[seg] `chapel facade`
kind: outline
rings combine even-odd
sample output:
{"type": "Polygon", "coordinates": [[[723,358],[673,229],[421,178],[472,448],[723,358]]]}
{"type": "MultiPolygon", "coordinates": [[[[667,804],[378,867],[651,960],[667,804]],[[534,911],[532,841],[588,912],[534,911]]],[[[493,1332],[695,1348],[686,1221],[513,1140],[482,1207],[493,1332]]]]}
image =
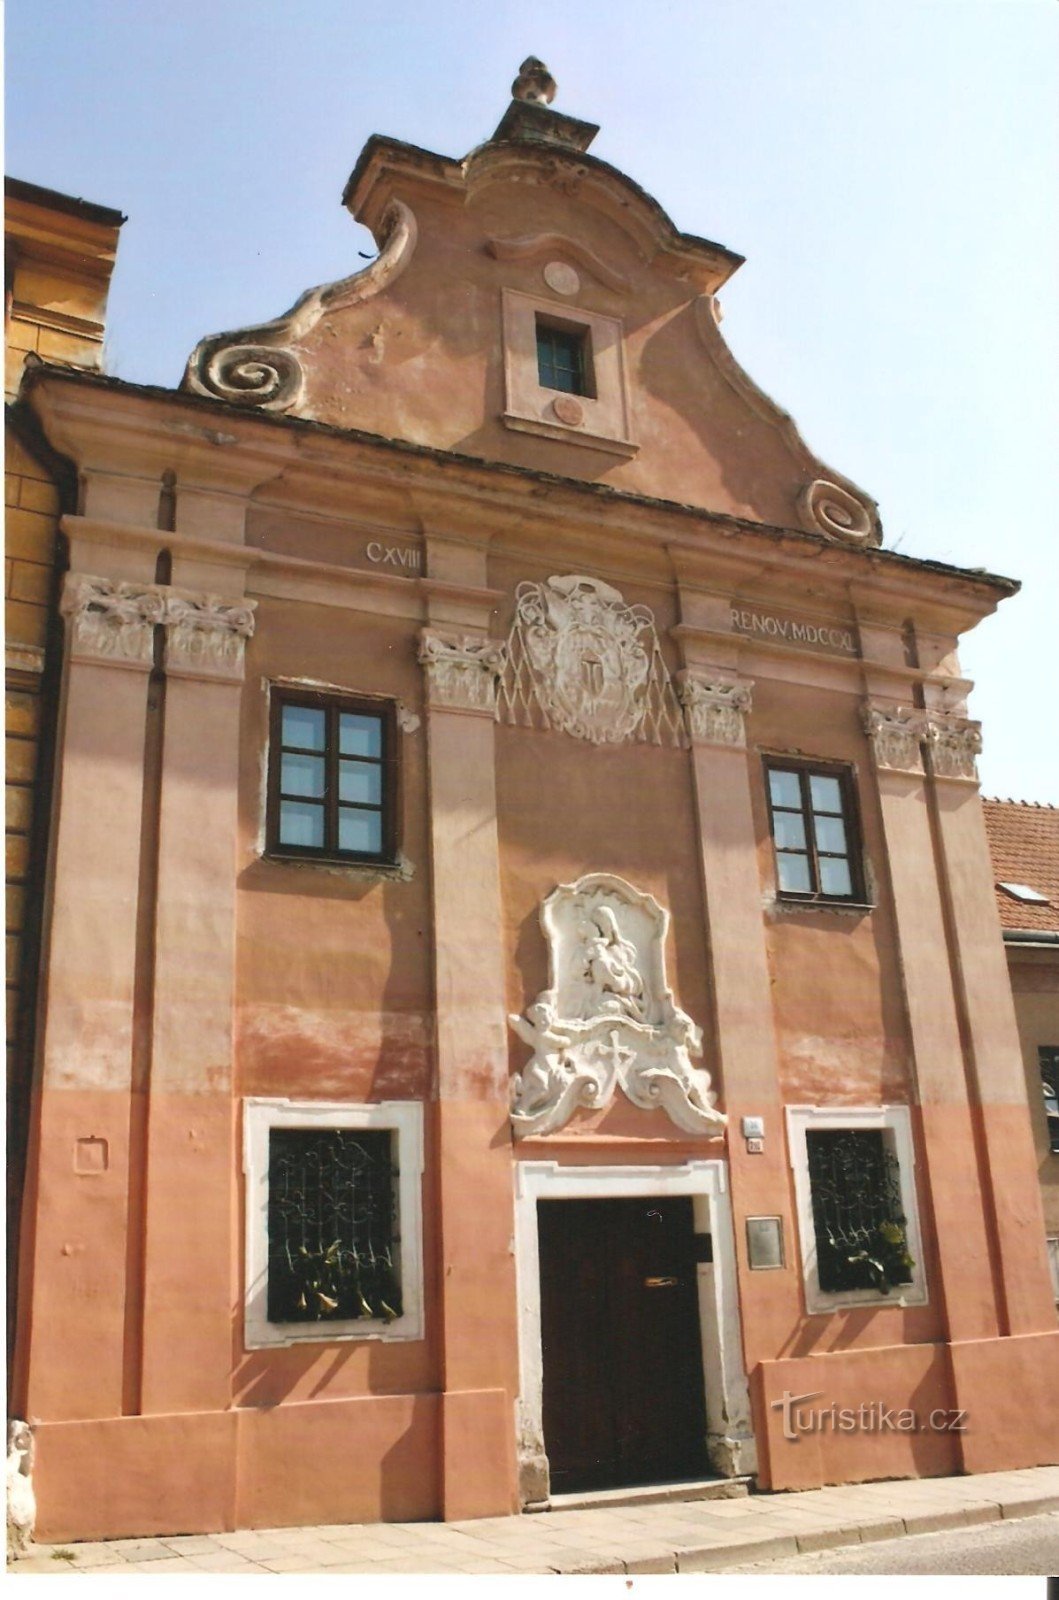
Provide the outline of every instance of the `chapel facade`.
{"type": "Polygon", "coordinates": [[[958,640],[1018,587],[1011,580],[887,552],[873,499],[813,456],[792,422],[738,367],[720,334],[719,294],[742,258],[677,227],[634,182],[588,152],[596,128],[551,108],[554,82],[531,58],[494,135],[460,161],[373,136],[352,172],[343,201],[376,235],[378,258],[348,279],[311,290],[275,322],[203,339],[174,391],[43,363],[24,374],[18,404],[78,480],[77,506],[63,516],[62,669],[11,1404],[35,1429],[39,1536],[55,1540],[292,1524],[493,1516],[600,1490],[736,1479],[770,1489],[1025,1466],[1055,1460],[1059,1344],[1027,1097],[976,774],[958,640]],[[999,1418],[985,1407],[998,1394],[1022,1397],[999,1418]]]}

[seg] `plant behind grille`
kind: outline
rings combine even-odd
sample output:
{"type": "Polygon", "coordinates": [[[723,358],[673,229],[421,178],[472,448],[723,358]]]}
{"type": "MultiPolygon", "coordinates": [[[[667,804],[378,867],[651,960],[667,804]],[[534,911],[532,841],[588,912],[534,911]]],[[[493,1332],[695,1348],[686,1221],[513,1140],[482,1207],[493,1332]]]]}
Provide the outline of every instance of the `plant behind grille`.
{"type": "Polygon", "coordinates": [[[807,1149],[820,1288],[825,1291],[873,1289],[887,1295],[892,1287],[911,1282],[911,1270],[915,1264],[907,1248],[907,1221],[901,1206],[898,1163],[879,1130],[817,1130],[807,1132],[807,1149]]]}
{"type": "Polygon", "coordinates": [[[396,1260],[395,1172],[391,1132],[273,1128],[269,1135],[268,1244],[268,1318],[270,1322],[373,1319],[392,1321],[403,1312],[396,1260]]]}

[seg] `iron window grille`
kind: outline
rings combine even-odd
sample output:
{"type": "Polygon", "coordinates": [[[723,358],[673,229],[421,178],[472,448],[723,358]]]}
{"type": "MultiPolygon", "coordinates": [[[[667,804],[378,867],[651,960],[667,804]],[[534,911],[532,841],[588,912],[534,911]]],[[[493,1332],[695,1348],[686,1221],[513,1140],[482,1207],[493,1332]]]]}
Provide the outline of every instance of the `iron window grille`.
{"type": "Polygon", "coordinates": [[[587,329],[553,324],[538,317],[536,321],[538,376],[541,387],[581,396],[592,396],[592,387],[587,329]]]}
{"type": "Polygon", "coordinates": [[[398,777],[395,707],[384,701],[272,691],[266,842],[269,854],[294,858],[391,863],[395,860],[398,777]]]}
{"type": "Polygon", "coordinates": [[[371,1319],[393,1322],[402,1314],[395,1201],[397,1177],[391,1130],[273,1128],[269,1130],[267,1318],[273,1324],[371,1319]]]}
{"type": "Polygon", "coordinates": [[[851,769],[828,764],[768,759],[765,763],[770,821],[776,864],[778,895],[784,899],[807,901],[831,901],[864,904],[865,893],[855,795],[851,769]]]}
{"type": "Polygon", "coordinates": [[[893,1287],[910,1284],[915,1263],[908,1249],[907,1219],[902,1208],[899,1165],[881,1129],[819,1129],[806,1131],[806,1146],[819,1284],[821,1291],[875,1290],[887,1295],[893,1287]]]}
{"type": "Polygon", "coordinates": [[[1038,1053],[1050,1151],[1059,1155],[1059,1046],[1038,1046],[1038,1053]]]}

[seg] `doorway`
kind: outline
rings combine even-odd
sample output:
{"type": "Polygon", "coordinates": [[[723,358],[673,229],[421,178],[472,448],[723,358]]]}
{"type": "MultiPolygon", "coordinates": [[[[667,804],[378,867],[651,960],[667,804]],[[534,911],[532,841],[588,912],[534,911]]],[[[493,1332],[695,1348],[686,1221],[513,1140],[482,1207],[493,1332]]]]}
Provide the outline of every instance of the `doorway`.
{"type": "Polygon", "coordinates": [[[544,1441],[553,1492],[560,1493],[697,1479],[709,1474],[697,1265],[698,1247],[690,1195],[538,1200],[544,1441]]]}

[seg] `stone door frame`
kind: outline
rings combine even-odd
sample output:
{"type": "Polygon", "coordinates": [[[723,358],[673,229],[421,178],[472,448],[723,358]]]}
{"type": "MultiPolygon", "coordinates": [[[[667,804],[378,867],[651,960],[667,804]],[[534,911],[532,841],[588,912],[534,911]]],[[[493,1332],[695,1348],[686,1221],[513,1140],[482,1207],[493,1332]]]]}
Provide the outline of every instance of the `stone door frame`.
{"type": "MultiPolygon", "coordinates": [[[[573,1166],[551,1161],[518,1161],[515,1170],[515,1251],[519,1320],[520,1394],[515,1406],[521,1504],[539,1504],[549,1499],[549,1471],[543,1432],[543,1368],[537,1204],[538,1200],[633,1198],[686,1195],[693,1200],[695,1232],[711,1234],[713,1261],[697,1266],[699,1308],[706,1401],[707,1449],[712,1468],[719,1476],[732,1477],[756,1472],[756,1449],[752,1431],[747,1376],[744,1368],[734,1237],[726,1161],[713,1159],[668,1166],[573,1166]]],[[[651,1373],[644,1373],[644,1383],[650,1385],[651,1373]]]]}

